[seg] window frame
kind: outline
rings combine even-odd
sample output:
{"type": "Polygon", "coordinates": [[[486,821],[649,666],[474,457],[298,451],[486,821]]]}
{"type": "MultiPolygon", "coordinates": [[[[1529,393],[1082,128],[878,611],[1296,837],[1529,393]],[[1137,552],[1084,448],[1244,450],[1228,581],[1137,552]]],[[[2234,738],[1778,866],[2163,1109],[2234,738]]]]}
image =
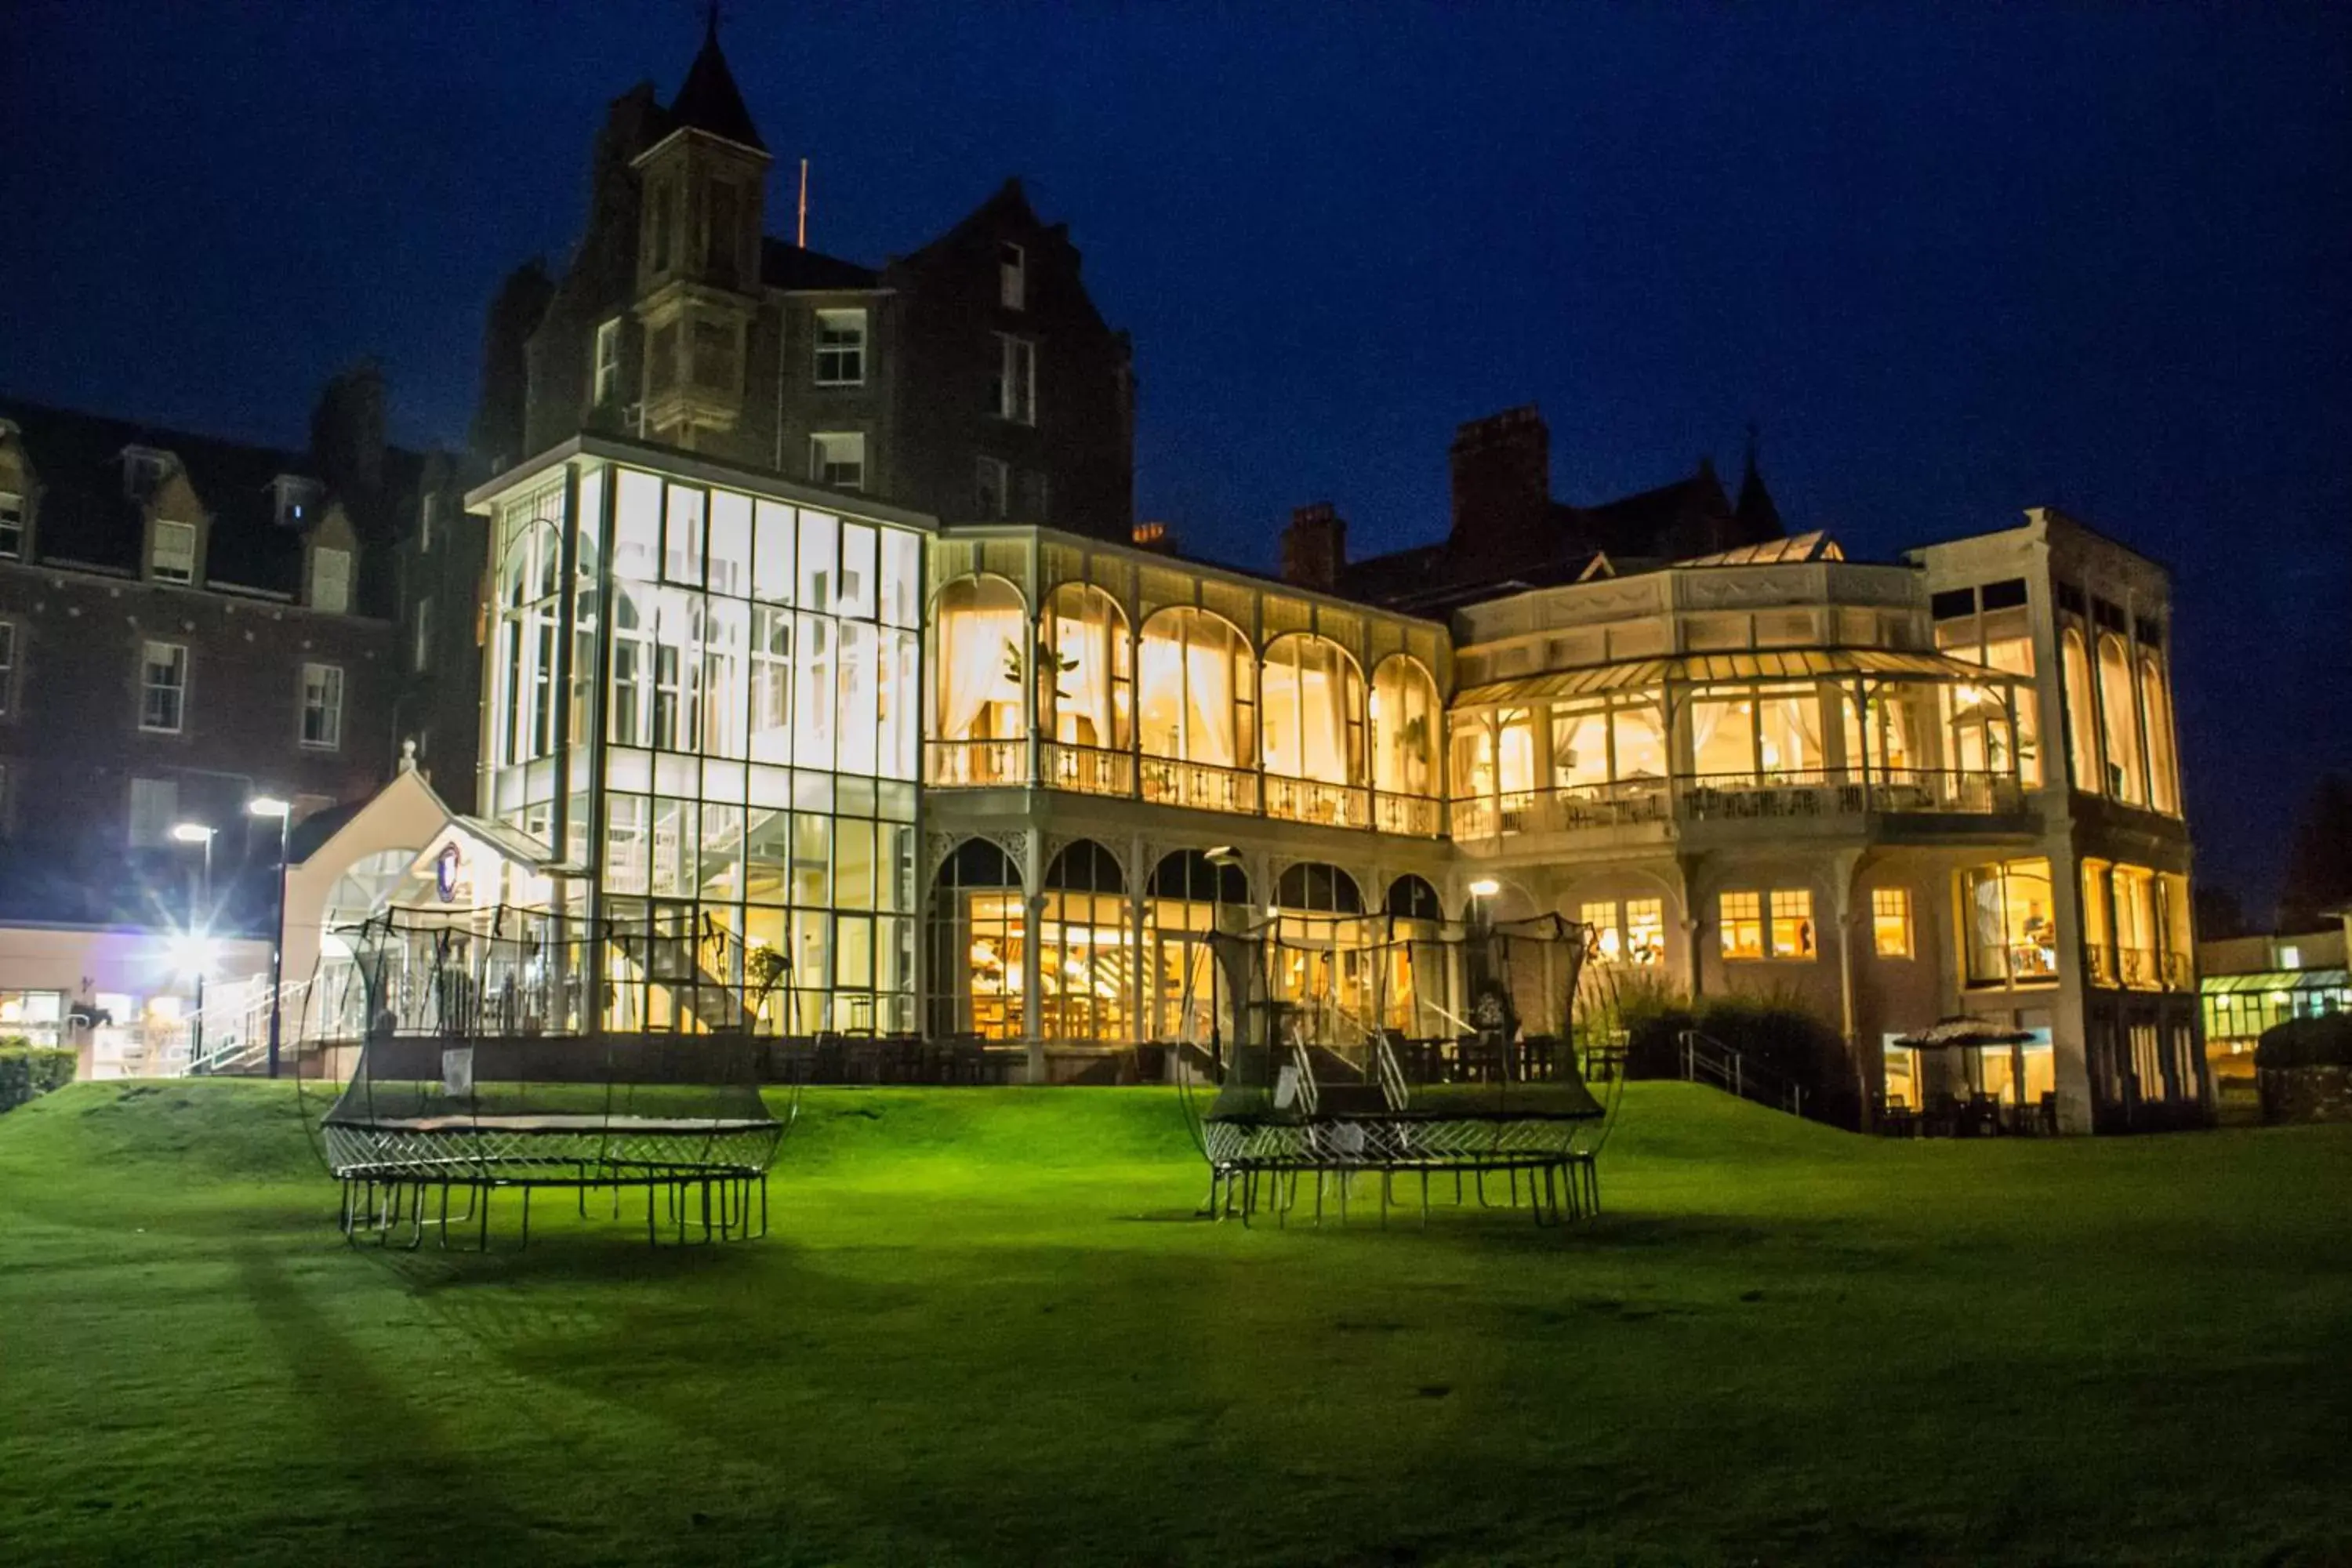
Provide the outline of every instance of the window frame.
{"type": "Polygon", "coordinates": [[[0,560],[24,560],[26,555],[25,536],[26,498],[20,490],[0,490],[0,560]]]}
{"type": "Polygon", "coordinates": [[[1873,951],[1874,957],[1884,959],[1911,960],[1917,956],[1914,908],[1908,887],[1879,887],[1870,889],[1873,951]],[[1893,931],[1900,945],[1889,947],[1889,921],[1894,922],[1893,931]]]}
{"type": "Polygon", "coordinates": [[[144,733],[178,735],[185,732],[190,681],[189,645],[146,637],[142,643],[138,729],[144,733]],[[158,667],[152,655],[156,649],[167,649],[178,657],[170,664],[177,672],[176,686],[160,687],[151,678],[158,667]],[[175,699],[171,722],[167,724],[150,721],[152,694],[169,689],[175,699]]]}
{"type": "Polygon", "coordinates": [[[974,493],[975,508],[982,521],[1007,521],[1011,514],[1012,466],[1004,459],[982,454],[976,458],[974,474],[975,489],[974,493]],[[983,476],[992,476],[996,482],[992,500],[983,476]]]}
{"type": "Polygon", "coordinates": [[[298,673],[297,738],[299,746],[305,751],[328,752],[339,751],[347,678],[341,666],[322,661],[303,660],[298,673]],[[321,734],[316,739],[310,733],[312,682],[313,672],[321,672],[332,678],[321,689],[332,699],[319,709],[322,715],[321,734]]]}
{"type": "Polygon", "coordinates": [[[810,436],[810,478],[812,482],[829,489],[865,493],[869,465],[866,432],[858,431],[813,431],[810,436]],[[825,446],[826,442],[854,442],[857,457],[857,478],[855,483],[843,482],[831,477],[828,470],[832,465],[827,458],[825,446]]]}
{"type": "Polygon", "coordinates": [[[1739,889],[1720,890],[1717,896],[1717,919],[1720,956],[1726,962],[1761,962],[1769,956],[1767,921],[1768,905],[1766,889],[1739,889]],[[1745,945],[1735,947],[1734,931],[1745,929],[1754,931],[1752,949],[1745,945]],[[1747,900],[1752,909],[1736,913],[1731,906],[1735,900],[1747,900]]]}
{"type": "Polygon", "coordinates": [[[1813,915],[1811,888],[1776,888],[1768,890],[1766,900],[1768,956],[1777,962],[1816,962],[1819,957],[1819,928],[1813,915]],[[1780,929],[1784,921],[1796,921],[1795,946],[1784,949],[1780,929]],[[1783,900],[1792,900],[1788,912],[1783,912],[1783,900]]]}
{"type": "MultiPolygon", "coordinates": [[[[157,848],[168,847],[172,843],[171,830],[179,814],[176,779],[133,775],[130,782],[126,833],[130,846],[134,848],[157,848]],[[167,793],[169,797],[159,821],[146,822],[149,831],[142,834],[142,785],[147,785],[167,793]]],[[[157,815],[151,811],[147,816],[152,818],[157,815]]]]}
{"type": "Polygon", "coordinates": [[[618,402],[620,367],[619,359],[620,318],[616,316],[601,322],[596,329],[592,363],[592,405],[600,408],[618,402]]]}
{"type": "Polygon", "coordinates": [[[994,382],[994,416],[1007,423],[1036,427],[1036,344],[1034,340],[1011,333],[998,332],[999,363],[994,382]]]}
{"type": "Polygon", "coordinates": [[[194,524],[175,520],[157,519],[153,522],[150,539],[148,565],[150,581],[191,587],[196,581],[198,545],[197,530],[194,524]],[[163,564],[166,531],[171,531],[170,537],[185,539],[185,567],[180,575],[167,574],[163,564]]]}
{"type": "Polygon", "coordinates": [[[997,257],[998,282],[998,301],[1001,309],[1021,311],[1027,310],[1026,289],[1026,248],[1019,243],[999,240],[997,257]]]}
{"type": "Polygon", "coordinates": [[[870,339],[869,311],[864,307],[823,307],[812,311],[812,373],[814,385],[821,387],[854,387],[866,385],[870,339]],[[855,318],[855,343],[842,341],[828,342],[828,332],[839,330],[840,319],[855,318]],[[830,374],[827,367],[828,357],[835,362],[830,374]],[[828,318],[837,319],[829,324],[828,318]]]}

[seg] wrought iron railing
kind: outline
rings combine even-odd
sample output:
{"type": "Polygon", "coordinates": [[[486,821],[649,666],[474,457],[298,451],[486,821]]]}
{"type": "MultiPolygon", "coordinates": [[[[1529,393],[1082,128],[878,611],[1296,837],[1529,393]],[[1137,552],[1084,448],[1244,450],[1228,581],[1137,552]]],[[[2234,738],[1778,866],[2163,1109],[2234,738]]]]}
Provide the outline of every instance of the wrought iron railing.
{"type": "Polygon", "coordinates": [[[2084,947],[2085,983],[2095,986],[2112,988],[2119,984],[2116,950],[2112,944],[2101,942],[2088,942],[2084,947]]]}
{"type": "Polygon", "coordinates": [[[982,787],[1026,784],[1026,744],[1023,739],[932,741],[926,742],[926,783],[936,787],[982,787]]]}
{"type": "Polygon", "coordinates": [[[1041,780],[1047,787],[1083,794],[1131,797],[1135,792],[1135,755],[1126,751],[1048,741],[1041,746],[1041,780]]]}
{"type": "Polygon", "coordinates": [[[1362,787],[1268,773],[1265,780],[1265,814],[1271,818],[1358,829],[1371,826],[1370,792],[1362,787]]]}
{"type": "Polygon", "coordinates": [[[1258,775],[1253,772],[1174,759],[1145,755],[1139,762],[1140,797],[1146,801],[1226,812],[1255,814],[1258,805],[1258,775]]]}
{"type": "Polygon", "coordinates": [[[1440,834],[1442,824],[1442,803],[1434,798],[1377,792],[1372,795],[1373,825],[1378,831],[1392,835],[1433,837],[1440,834]]]}

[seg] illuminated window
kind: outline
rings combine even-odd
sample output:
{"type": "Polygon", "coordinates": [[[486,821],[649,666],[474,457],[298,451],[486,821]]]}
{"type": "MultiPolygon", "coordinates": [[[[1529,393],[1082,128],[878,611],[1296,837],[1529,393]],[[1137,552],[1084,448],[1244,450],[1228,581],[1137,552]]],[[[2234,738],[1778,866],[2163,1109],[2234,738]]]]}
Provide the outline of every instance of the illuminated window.
{"type": "Polygon", "coordinates": [[[1433,680],[1426,669],[1409,656],[1399,654],[1383,660],[1375,669],[1370,698],[1373,787],[1385,794],[1433,797],[1439,793],[1437,772],[1437,728],[1442,711],[1433,680]]]}
{"type": "Polygon", "coordinates": [[[2006,861],[1971,868],[1962,874],[1962,918],[1967,942],[1968,979],[1971,984],[2015,984],[2053,983],[2057,977],[2056,936],[2049,861],[2038,858],[2006,861]]]}
{"type": "Polygon", "coordinates": [[[2065,690],[2068,752],[2075,789],[2093,794],[2105,794],[2105,782],[2099,767],[2095,702],[2093,681],[2085,643],[2082,632],[2070,626],[2062,637],[2062,666],[2065,690]]]}
{"type": "Polygon", "coordinates": [[[811,437],[811,457],[810,478],[815,482],[835,489],[863,489],[866,480],[866,436],[861,432],[813,434],[811,437]]]}
{"type": "Polygon", "coordinates": [[[1097,586],[1065,583],[1047,600],[1044,638],[1056,667],[1039,688],[1050,734],[1059,744],[1092,749],[1108,748],[1125,752],[1129,744],[1132,721],[1130,648],[1126,617],[1109,594],[1097,586]]]}
{"type": "Polygon", "coordinates": [[[1257,759],[1255,662],[1247,638],[1234,626],[1204,609],[1179,606],[1156,613],[1142,626],[1138,665],[1138,714],[1144,758],[1143,787],[1146,798],[1225,810],[1250,810],[1255,807],[1254,767],[1257,759]],[[1194,764],[1184,768],[1155,766],[1154,759],[1194,764]]]}
{"type": "Polygon", "coordinates": [[[2158,811],[2179,816],[2180,809],[2179,782],[2168,687],[2161,666],[2155,652],[2143,650],[2140,660],[2140,684],[2149,774],[2149,805],[2158,811]]]}
{"type": "Polygon", "coordinates": [[[1364,783],[1364,684],[1352,658],[1334,641],[1309,634],[1293,634],[1277,639],[1267,650],[1262,678],[1264,765],[1267,773],[1333,784],[1354,784],[1364,783]]]}
{"type": "Polygon", "coordinates": [[[1772,956],[1781,959],[1813,959],[1816,955],[1816,939],[1809,889],[1782,889],[1770,892],[1772,956]]]}
{"type": "Polygon", "coordinates": [[[1909,889],[1901,888],[1873,889],[1871,896],[1874,953],[1879,957],[1907,958],[1914,956],[1911,902],[1909,889]]]}
{"type": "Polygon", "coordinates": [[[1628,960],[1636,965],[1654,965],[1663,963],[1664,957],[1664,927],[1662,900],[1655,899],[1626,900],[1623,905],[1624,923],[1628,960]]]}
{"type": "Polygon", "coordinates": [[[1761,895],[1755,892],[1725,892],[1718,897],[1718,921],[1722,956],[1727,959],[1759,960],[1765,956],[1761,895]]]}
{"type": "Polygon", "coordinates": [[[1613,902],[1590,902],[1580,905],[1579,922],[1592,929],[1595,946],[1594,955],[1600,962],[1613,963],[1621,961],[1623,955],[1622,936],[1618,924],[1618,906],[1613,902]]]}
{"type": "Polygon", "coordinates": [[[815,384],[831,386],[862,384],[866,378],[867,313],[864,309],[819,310],[815,313],[815,384]]]}
{"type": "Polygon", "coordinates": [[[155,581],[176,584],[190,584],[194,574],[196,530],[190,523],[158,520],[153,526],[150,574],[155,581]]]}
{"type": "Polygon", "coordinates": [[[2123,639],[2109,632],[2099,637],[2098,673],[2106,792],[2115,799],[2135,805],[2147,804],[2139,743],[2137,695],[2129,660],[2123,639]]]}

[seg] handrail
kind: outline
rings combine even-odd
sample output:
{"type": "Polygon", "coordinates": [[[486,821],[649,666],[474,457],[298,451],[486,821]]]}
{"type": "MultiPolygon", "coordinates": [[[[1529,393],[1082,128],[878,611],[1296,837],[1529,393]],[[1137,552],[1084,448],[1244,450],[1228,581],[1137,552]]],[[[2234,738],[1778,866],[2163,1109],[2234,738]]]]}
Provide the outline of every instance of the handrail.
{"type": "Polygon", "coordinates": [[[1685,1029],[1678,1033],[1680,1075],[1687,1081],[1702,1082],[1702,1073],[1736,1097],[1772,1105],[1793,1115],[1803,1116],[1804,1086],[1775,1069],[1747,1064],[1743,1053],[1696,1029],[1685,1029]],[[1702,1046],[1711,1048],[1715,1055],[1710,1061],[1701,1051],[1702,1046]],[[1760,1092],[1749,1093],[1750,1083],[1760,1092]]]}

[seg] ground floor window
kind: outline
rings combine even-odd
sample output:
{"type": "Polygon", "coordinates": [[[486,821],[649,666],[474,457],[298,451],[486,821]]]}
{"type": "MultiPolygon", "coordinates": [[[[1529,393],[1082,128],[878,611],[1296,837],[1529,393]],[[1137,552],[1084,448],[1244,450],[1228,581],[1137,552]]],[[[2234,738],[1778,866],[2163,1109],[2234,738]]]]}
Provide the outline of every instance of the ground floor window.
{"type": "Polygon", "coordinates": [[[1637,965],[1663,964],[1664,955],[1663,899],[1630,899],[1622,900],[1588,901],[1580,906],[1579,921],[1594,931],[1592,959],[1601,963],[1628,963],[1637,965]]]}
{"type": "Polygon", "coordinates": [[[0,1036],[17,1036],[35,1047],[58,1047],[61,1042],[61,1032],[65,1016],[65,996],[62,992],[33,990],[0,990],[0,1036]]]}

